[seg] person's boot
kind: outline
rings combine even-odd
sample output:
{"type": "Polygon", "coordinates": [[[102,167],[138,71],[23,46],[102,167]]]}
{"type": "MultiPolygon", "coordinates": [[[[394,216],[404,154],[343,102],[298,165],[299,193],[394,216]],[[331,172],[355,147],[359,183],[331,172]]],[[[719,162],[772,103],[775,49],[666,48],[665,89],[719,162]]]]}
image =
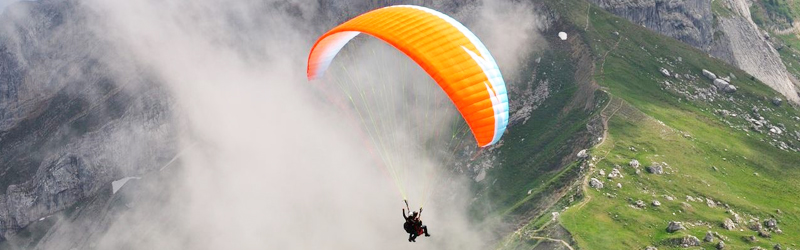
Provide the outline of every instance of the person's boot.
{"type": "Polygon", "coordinates": [[[426,237],[430,237],[430,234],[426,232],[424,235],[426,237]]]}

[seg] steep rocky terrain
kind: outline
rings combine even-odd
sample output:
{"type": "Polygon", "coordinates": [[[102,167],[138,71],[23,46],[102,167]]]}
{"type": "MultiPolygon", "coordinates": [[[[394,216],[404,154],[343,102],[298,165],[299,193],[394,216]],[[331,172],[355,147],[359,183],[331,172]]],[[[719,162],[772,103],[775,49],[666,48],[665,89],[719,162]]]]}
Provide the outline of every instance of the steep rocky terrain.
{"type": "Polygon", "coordinates": [[[71,206],[108,188],[110,182],[125,176],[138,175],[155,168],[174,153],[171,147],[174,134],[167,96],[145,75],[121,77],[114,75],[120,67],[135,67],[121,58],[115,57],[106,44],[89,30],[83,28],[90,19],[76,1],[41,1],[19,3],[10,6],[0,17],[0,95],[0,236],[8,237],[30,223],[71,206]]]}
{"type": "Polygon", "coordinates": [[[664,0],[642,1],[617,1],[593,0],[592,2],[604,9],[650,29],[685,42],[720,59],[738,67],[766,83],[794,103],[800,103],[800,98],[798,90],[792,81],[793,77],[789,74],[778,53],[772,45],[764,36],[765,32],[759,29],[750,16],[750,2],[742,0],[703,1],[676,1],[664,0]]]}

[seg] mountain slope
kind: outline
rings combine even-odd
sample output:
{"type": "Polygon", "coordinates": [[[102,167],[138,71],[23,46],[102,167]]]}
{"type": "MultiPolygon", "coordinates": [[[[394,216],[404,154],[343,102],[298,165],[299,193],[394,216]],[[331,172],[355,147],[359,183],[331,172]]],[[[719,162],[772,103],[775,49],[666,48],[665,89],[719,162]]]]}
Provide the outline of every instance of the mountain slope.
{"type": "MultiPolygon", "coordinates": [[[[665,248],[676,247],[684,237],[691,236],[703,239],[707,231],[717,232],[728,247],[741,248],[756,246],[771,247],[775,244],[789,245],[796,242],[800,216],[796,199],[800,186],[794,180],[800,175],[798,147],[798,110],[788,105],[775,105],[770,100],[779,94],[746,73],[676,40],[659,35],[582,1],[561,1],[547,4],[575,27],[586,28],[571,36],[591,46],[595,65],[594,78],[610,97],[601,117],[607,121],[608,135],[601,144],[591,150],[590,157],[579,163],[590,169],[585,182],[594,177],[605,184],[601,189],[583,188],[576,190],[585,196],[581,202],[561,201],[566,210],[557,217],[557,223],[546,223],[552,218],[549,214],[531,222],[505,239],[501,246],[523,248],[534,247],[547,240],[533,237],[548,237],[548,229],[562,225],[572,235],[563,239],[576,242],[575,247],[589,249],[641,249],[649,245],[665,248]],[[732,75],[731,83],[739,89],[732,93],[716,90],[711,81],[702,75],[703,68],[724,76],[732,75]],[[682,222],[687,229],[672,233],[665,231],[670,221],[682,222]],[[734,220],[736,229],[730,231],[721,227],[726,217],[734,220]],[[649,174],[646,167],[660,165],[665,174],[649,174]],[[769,218],[775,218],[780,231],[766,227],[769,218]],[[615,167],[623,177],[608,178],[615,167]],[[629,165],[635,158],[640,164],[637,170],[629,165]],[[670,78],[661,74],[661,67],[670,71],[670,78]],[[760,225],[763,237],[759,235],[756,225],[760,225]],[[749,236],[755,236],[756,242],[749,242],[749,236]],[[660,206],[652,205],[655,199],[660,206]]],[[[714,247],[720,239],[713,235],[713,243],[702,243],[702,247],[714,247]]]]}

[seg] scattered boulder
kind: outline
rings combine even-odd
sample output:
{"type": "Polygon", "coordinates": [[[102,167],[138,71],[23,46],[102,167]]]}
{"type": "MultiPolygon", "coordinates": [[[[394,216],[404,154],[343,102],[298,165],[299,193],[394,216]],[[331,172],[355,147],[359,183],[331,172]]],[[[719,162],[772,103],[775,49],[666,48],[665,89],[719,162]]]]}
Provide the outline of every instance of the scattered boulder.
{"type": "Polygon", "coordinates": [[[669,223],[667,229],[666,228],[667,232],[672,233],[681,230],[685,230],[685,228],[682,224],[681,222],[672,221],[670,222],[669,223]]]}
{"type": "Polygon", "coordinates": [[[773,105],[778,106],[780,106],[782,103],[782,99],[778,97],[774,97],[772,100],[773,105]]]}
{"type": "Polygon", "coordinates": [[[716,90],[723,91],[729,84],[730,86],[730,83],[724,80],[720,79],[717,79],[713,80],[713,82],[714,86],[718,89],[716,90]]]}
{"type": "Polygon", "coordinates": [[[648,246],[644,249],[647,250],[658,250],[656,247],[652,246],[648,246]]]}
{"type": "Polygon", "coordinates": [[[766,250],[758,246],[756,246],[749,249],[752,250],[766,250]]]}
{"type": "Polygon", "coordinates": [[[705,242],[713,242],[714,238],[714,237],[711,231],[707,231],[707,232],[703,240],[705,242]]]}
{"type": "Polygon", "coordinates": [[[782,215],[782,211],[780,209],[776,209],[776,213],[780,215],[781,213],[782,215]]]}
{"type": "Polygon", "coordinates": [[[675,245],[677,245],[681,247],[686,248],[694,246],[700,246],[701,242],[700,241],[697,237],[690,235],[681,238],[673,239],[670,241],[675,245]]]}
{"type": "Polygon", "coordinates": [[[778,243],[774,245],[773,248],[775,250],[782,250],[782,248],[780,244],[778,243]]]}
{"type": "Polygon", "coordinates": [[[647,205],[643,202],[645,201],[639,200],[638,199],[635,203],[635,206],[638,208],[645,208],[646,206],[647,205]]]}
{"type": "Polygon", "coordinates": [[[727,85],[724,89],[724,91],[728,93],[732,93],[737,91],[737,89],[734,85],[731,84],[727,85]]]}
{"type": "Polygon", "coordinates": [[[577,157],[582,158],[587,158],[589,155],[586,149],[582,149],[584,150],[579,151],[577,155],[577,157]]]}
{"type": "Polygon", "coordinates": [[[732,215],[734,223],[743,223],[744,221],[744,219],[737,213],[730,209],[726,211],[726,212],[732,215]]]}
{"type": "Polygon", "coordinates": [[[747,242],[751,243],[756,242],[758,241],[756,237],[753,235],[749,236],[743,236],[743,239],[747,242]]]}
{"type": "Polygon", "coordinates": [[[773,219],[775,218],[772,218],[765,220],[763,223],[766,227],[772,230],[773,229],[777,228],[777,220],[773,219]]]}
{"type": "Polygon", "coordinates": [[[605,176],[606,175],[604,170],[602,169],[599,170],[599,175],[601,176],[605,176]]]}
{"type": "Polygon", "coordinates": [[[723,222],[722,227],[726,229],[727,230],[733,230],[735,229],[735,225],[733,221],[729,218],[726,218],[723,222]]]}
{"type": "Polygon", "coordinates": [[[657,207],[661,205],[661,203],[657,200],[653,200],[652,203],[652,205],[657,207]]]}
{"type": "Polygon", "coordinates": [[[713,73],[707,70],[703,69],[702,70],[702,74],[707,78],[713,81],[714,80],[718,77],[713,73]]]}
{"type": "Polygon", "coordinates": [[[660,71],[663,76],[667,77],[671,77],[671,76],[670,72],[666,69],[665,68],[661,68],[660,71]]]}
{"type": "Polygon", "coordinates": [[[771,238],[771,236],[770,232],[762,229],[763,230],[759,230],[758,233],[759,236],[765,238],[771,238]]]}
{"type": "Polygon", "coordinates": [[[713,207],[711,208],[716,207],[716,203],[711,199],[710,198],[706,198],[706,202],[707,206],[711,207],[713,207]]]}
{"type": "Polygon", "coordinates": [[[752,230],[753,231],[757,231],[757,232],[762,230],[762,225],[756,221],[751,220],[748,226],[748,228],[752,230]]]}
{"type": "Polygon", "coordinates": [[[617,188],[621,189],[622,188],[622,184],[621,183],[617,183],[617,188]]]}
{"type": "Polygon", "coordinates": [[[622,178],[624,177],[619,170],[620,169],[615,168],[613,169],[612,169],[611,173],[609,173],[607,177],[611,179],[618,178],[622,178]]]}
{"type": "Polygon", "coordinates": [[[629,166],[630,166],[634,168],[638,168],[640,165],[639,161],[635,159],[633,159],[629,162],[629,166]]]}
{"type": "Polygon", "coordinates": [[[595,178],[591,178],[589,183],[590,187],[597,189],[602,189],[603,187],[603,183],[597,179],[595,178]]]}
{"type": "Polygon", "coordinates": [[[663,167],[659,164],[658,163],[654,163],[653,165],[647,167],[646,169],[649,173],[653,174],[657,174],[659,175],[664,173],[663,167]]]}
{"type": "Polygon", "coordinates": [[[716,244],[716,249],[720,250],[725,248],[725,243],[723,241],[719,241],[717,245],[716,244]]]}

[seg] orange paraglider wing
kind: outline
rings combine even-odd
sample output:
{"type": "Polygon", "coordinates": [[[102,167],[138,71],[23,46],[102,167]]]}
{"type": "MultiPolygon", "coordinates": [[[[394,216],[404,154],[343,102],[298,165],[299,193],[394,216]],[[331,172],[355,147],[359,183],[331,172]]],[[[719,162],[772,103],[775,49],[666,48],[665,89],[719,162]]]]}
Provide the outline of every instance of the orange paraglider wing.
{"type": "Polygon", "coordinates": [[[319,78],[326,70],[335,56],[345,44],[360,33],[365,33],[383,40],[409,56],[429,74],[447,94],[469,126],[479,146],[483,147],[491,145],[499,141],[508,123],[508,99],[505,83],[494,59],[486,48],[475,35],[460,23],[452,18],[434,10],[418,6],[400,5],[386,7],[368,12],[354,18],[334,28],[321,36],[311,50],[308,61],[307,75],[310,81],[319,78]]]}

